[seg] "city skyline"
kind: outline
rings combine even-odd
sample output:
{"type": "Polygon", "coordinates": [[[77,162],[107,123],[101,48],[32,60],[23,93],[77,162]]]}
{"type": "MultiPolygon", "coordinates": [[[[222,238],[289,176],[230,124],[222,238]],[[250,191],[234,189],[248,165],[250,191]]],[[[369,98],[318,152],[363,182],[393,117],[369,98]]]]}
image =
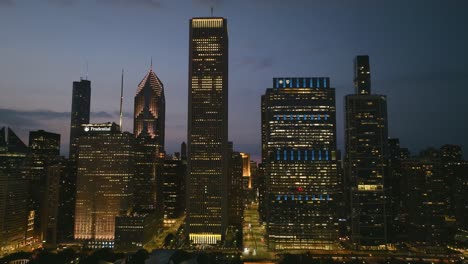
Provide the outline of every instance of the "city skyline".
{"type": "MultiPolygon", "coordinates": [[[[135,89],[153,57],[154,69],[165,83],[167,102],[167,153],[177,151],[180,142],[186,141],[186,86],[187,26],[190,16],[210,15],[210,7],[214,6],[214,14],[230,19],[232,71],[230,98],[230,139],[243,151],[251,153],[254,160],[260,160],[260,131],[259,98],[273,76],[281,75],[296,76],[320,75],[332,77],[337,91],[337,129],[338,149],[344,150],[343,96],[353,88],[353,72],[349,62],[358,54],[368,54],[372,59],[374,92],[388,96],[389,136],[400,138],[401,144],[415,153],[427,146],[437,147],[445,143],[461,144],[467,154],[467,141],[462,135],[466,124],[456,121],[458,115],[464,115],[467,110],[462,107],[465,90],[460,89],[466,80],[466,47],[468,36],[463,31],[465,3],[455,1],[446,3],[412,1],[403,8],[403,0],[374,5],[365,0],[342,4],[334,0],[317,6],[301,0],[288,5],[274,0],[269,4],[259,0],[244,9],[241,3],[235,4],[222,1],[192,1],[185,10],[180,3],[134,4],[124,1],[113,4],[109,1],[88,2],[64,1],[46,1],[25,6],[25,1],[8,1],[14,4],[0,4],[1,22],[6,41],[0,48],[0,53],[5,59],[0,62],[0,72],[4,73],[0,86],[3,94],[0,103],[1,125],[11,126],[26,143],[28,131],[42,129],[68,136],[71,82],[86,77],[86,60],[89,66],[88,78],[92,83],[91,123],[118,119],[120,78],[121,67],[125,67],[124,131],[132,131],[132,100],[135,89]],[[149,44],[131,46],[127,38],[147,36],[149,44]],[[25,14],[33,11],[50,17],[33,23],[25,14]],[[35,45],[25,41],[23,35],[35,36],[42,34],[35,45]],[[166,41],[156,42],[157,37],[140,34],[149,30],[157,36],[165,35],[166,41]],[[15,72],[29,72],[31,78],[21,79],[15,72]],[[283,66],[282,61],[295,62],[293,67],[283,66]],[[87,12],[84,18],[69,13],[87,12]],[[249,29],[249,24],[255,24],[255,30],[249,29]],[[440,87],[444,87],[447,93],[440,93],[440,87]],[[285,22],[282,16],[292,18],[285,22]],[[173,23],[160,23],[167,20],[173,23]]],[[[62,156],[68,152],[67,137],[62,137],[62,156]]]]}

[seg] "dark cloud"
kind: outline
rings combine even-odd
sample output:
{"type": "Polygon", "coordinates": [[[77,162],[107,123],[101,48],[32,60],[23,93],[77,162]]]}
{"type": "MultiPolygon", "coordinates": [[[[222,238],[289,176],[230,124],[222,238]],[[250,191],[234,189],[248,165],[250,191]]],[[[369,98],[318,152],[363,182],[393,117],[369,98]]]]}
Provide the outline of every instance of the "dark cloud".
{"type": "MultiPolygon", "coordinates": [[[[41,125],[41,121],[62,120],[70,119],[70,112],[61,112],[46,110],[18,110],[12,109],[0,108],[0,125],[17,126],[26,128],[37,127],[41,125]]],[[[101,111],[99,112],[91,112],[91,118],[115,118],[119,113],[110,113],[101,111]]],[[[131,113],[125,113],[124,116],[131,116],[131,113]]],[[[65,125],[69,123],[64,123],[65,125]]]]}
{"type": "Polygon", "coordinates": [[[7,7],[12,6],[16,3],[12,0],[0,0],[0,7],[6,6],[7,7]]]}
{"type": "Polygon", "coordinates": [[[222,4],[222,0],[193,0],[193,3],[197,5],[204,6],[208,6],[213,7],[218,6],[222,4]]]}
{"type": "Polygon", "coordinates": [[[131,6],[139,7],[143,7],[152,8],[156,9],[161,8],[161,2],[157,0],[96,0],[98,4],[121,7],[133,7],[131,6]]]}
{"type": "Polygon", "coordinates": [[[393,80],[383,80],[382,83],[406,82],[425,82],[448,81],[468,81],[468,70],[462,70],[454,69],[452,70],[444,70],[430,71],[415,73],[407,74],[405,75],[395,76],[393,80]]]}
{"type": "Polygon", "coordinates": [[[50,4],[56,5],[61,7],[65,7],[72,6],[78,2],[77,0],[48,0],[50,4]]]}
{"type": "Polygon", "coordinates": [[[270,57],[259,58],[253,57],[244,57],[235,67],[243,68],[247,68],[253,71],[256,71],[268,69],[272,67],[274,63],[272,58],[270,57]]]}

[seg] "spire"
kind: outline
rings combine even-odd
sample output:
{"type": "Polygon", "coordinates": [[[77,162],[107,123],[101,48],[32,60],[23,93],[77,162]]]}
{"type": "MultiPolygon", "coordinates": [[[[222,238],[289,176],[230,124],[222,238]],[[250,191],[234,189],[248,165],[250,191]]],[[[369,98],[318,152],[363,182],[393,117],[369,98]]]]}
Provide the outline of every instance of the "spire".
{"type": "Polygon", "coordinates": [[[120,131],[122,131],[122,125],[123,109],[123,83],[124,73],[124,69],[122,69],[121,84],[121,89],[120,106],[120,120],[119,124],[120,128],[120,131]]]}
{"type": "Polygon", "coordinates": [[[151,55],[150,69],[150,71],[153,71],[153,65],[152,61],[152,57],[151,55]]]}

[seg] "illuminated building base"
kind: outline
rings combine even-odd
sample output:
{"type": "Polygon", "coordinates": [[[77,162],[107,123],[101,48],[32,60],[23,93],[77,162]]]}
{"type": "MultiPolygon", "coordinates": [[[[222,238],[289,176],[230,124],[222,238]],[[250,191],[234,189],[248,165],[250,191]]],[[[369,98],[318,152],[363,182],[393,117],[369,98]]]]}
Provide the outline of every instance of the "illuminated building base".
{"type": "Polygon", "coordinates": [[[203,234],[189,234],[189,238],[191,242],[192,241],[193,244],[208,244],[212,245],[217,244],[220,240],[221,242],[221,234],[207,234],[201,233],[203,234]]]}
{"type": "Polygon", "coordinates": [[[335,250],[338,248],[336,243],[331,242],[327,241],[322,241],[302,239],[298,239],[293,237],[283,236],[270,236],[268,246],[272,250],[335,250]]]}

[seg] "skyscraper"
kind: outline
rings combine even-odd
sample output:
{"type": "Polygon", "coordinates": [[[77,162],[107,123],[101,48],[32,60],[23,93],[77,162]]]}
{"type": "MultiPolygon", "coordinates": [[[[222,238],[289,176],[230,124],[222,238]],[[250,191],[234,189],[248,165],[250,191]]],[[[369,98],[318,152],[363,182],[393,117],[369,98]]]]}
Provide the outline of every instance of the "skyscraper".
{"type": "Polygon", "coordinates": [[[268,247],[274,250],[297,249],[333,249],[337,239],[338,231],[337,207],[339,200],[336,140],[335,89],[331,88],[329,78],[273,78],[273,88],[268,88],[262,98],[262,159],[265,165],[265,191],[263,201],[266,213],[268,247]]]}
{"type": "Polygon", "coordinates": [[[35,211],[35,236],[42,241],[43,240],[44,231],[48,221],[42,221],[46,210],[47,200],[44,199],[47,187],[47,171],[48,167],[58,162],[60,151],[60,134],[53,133],[42,130],[32,131],[29,134],[29,147],[30,151],[29,162],[29,173],[31,204],[30,202],[31,209],[35,211]]]}
{"type": "Polygon", "coordinates": [[[134,101],[134,135],[136,138],[141,137],[149,137],[153,143],[158,152],[162,152],[164,149],[165,125],[165,104],[164,87],[161,81],[154,72],[151,65],[150,69],[138,86],[134,101]]]}
{"type": "Polygon", "coordinates": [[[130,210],[132,194],[131,181],[134,175],[134,168],[133,135],[127,132],[121,132],[119,127],[114,123],[103,123],[101,124],[88,124],[82,126],[84,133],[79,140],[77,187],[75,222],[75,239],[85,241],[86,246],[93,248],[112,247],[114,238],[115,224],[115,217],[130,210]]]}
{"type": "Polygon", "coordinates": [[[28,151],[26,146],[9,127],[8,130],[8,135],[5,137],[5,127],[0,129],[0,252],[15,249],[25,244],[28,215],[28,181],[21,176],[21,169],[26,158],[28,151]]]}
{"type": "Polygon", "coordinates": [[[386,199],[385,194],[386,189],[385,182],[387,171],[387,161],[388,157],[387,150],[388,131],[387,120],[387,104],[385,95],[371,95],[369,56],[357,56],[355,60],[355,94],[345,96],[345,145],[346,149],[345,162],[345,172],[350,191],[351,221],[351,239],[355,246],[362,249],[382,249],[386,247],[387,239],[386,199]]]}
{"type": "Polygon", "coordinates": [[[189,56],[188,113],[188,156],[187,193],[187,233],[191,243],[200,244],[216,244],[223,238],[227,224],[227,201],[228,157],[228,45],[227,20],[219,17],[212,17],[208,18],[194,18],[190,20],[189,56]]]}
{"type": "Polygon", "coordinates": [[[90,115],[91,86],[91,82],[88,80],[83,80],[83,79],[78,82],[73,82],[72,102],[71,117],[70,137],[69,158],[76,162],[77,150],[77,141],[82,132],[81,125],[89,123],[90,115]]]}
{"type": "Polygon", "coordinates": [[[165,104],[164,87],[161,81],[154,72],[151,65],[150,69],[138,86],[134,102],[134,136],[136,137],[135,160],[135,176],[133,180],[134,194],[134,207],[136,211],[140,212],[144,211],[148,212],[158,208],[162,210],[162,203],[161,198],[156,196],[161,194],[157,176],[162,165],[162,161],[158,163],[164,152],[165,118],[165,104]]]}

